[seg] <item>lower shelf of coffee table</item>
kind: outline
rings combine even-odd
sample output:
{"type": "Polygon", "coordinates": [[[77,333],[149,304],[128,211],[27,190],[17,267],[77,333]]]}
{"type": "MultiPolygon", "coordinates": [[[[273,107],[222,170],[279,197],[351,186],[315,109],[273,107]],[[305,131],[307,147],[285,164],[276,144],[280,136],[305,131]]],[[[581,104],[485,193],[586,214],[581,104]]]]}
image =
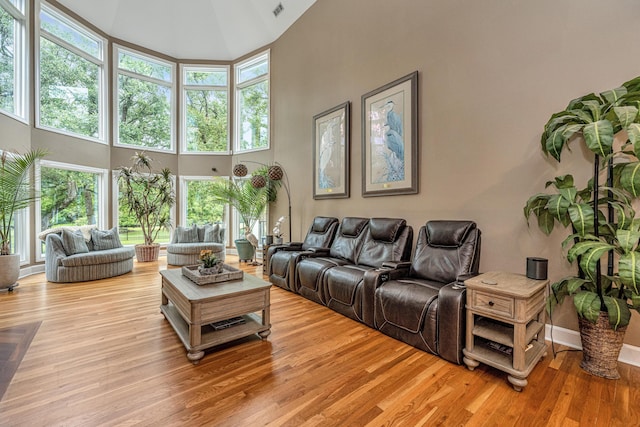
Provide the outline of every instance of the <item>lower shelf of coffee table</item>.
{"type": "Polygon", "coordinates": [[[216,330],[210,325],[201,325],[201,339],[199,344],[191,343],[190,338],[189,326],[172,303],[165,305],[161,305],[161,311],[174,329],[187,350],[202,350],[248,336],[269,330],[269,326],[262,324],[262,320],[260,316],[254,313],[242,314],[245,323],[220,330],[216,330]]]}

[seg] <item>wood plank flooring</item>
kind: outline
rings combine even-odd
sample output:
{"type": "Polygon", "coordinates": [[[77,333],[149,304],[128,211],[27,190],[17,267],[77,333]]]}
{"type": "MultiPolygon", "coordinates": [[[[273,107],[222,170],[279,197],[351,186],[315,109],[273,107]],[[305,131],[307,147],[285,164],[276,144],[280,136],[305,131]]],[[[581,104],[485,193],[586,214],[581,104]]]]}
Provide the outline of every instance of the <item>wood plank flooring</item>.
{"type": "MultiPolygon", "coordinates": [[[[534,370],[523,393],[514,392],[503,373],[482,365],[473,372],[408,346],[301,297],[274,286],[271,291],[272,333],[265,342],[255,337],[209,350],[198,366],[187,361],[183,344],[160,313],[160,269],[166,268],[165,258],[156,263],[136,263],[132,273],[116,278],[76,284],[47,284],[43,273],[22,279],[14,292],[0,294],[0,329],[42,322],[0,403],[0,426],[397,426],[621,426],[640,425],[640,368],[620,364],[621,380],[613,381],[591,377],[579,368],[581,352],[562,352],[555,360],[550,353],[534,370]]],[[[246,272],[260,276],[262,268],[241,265],[246,272]]]]}

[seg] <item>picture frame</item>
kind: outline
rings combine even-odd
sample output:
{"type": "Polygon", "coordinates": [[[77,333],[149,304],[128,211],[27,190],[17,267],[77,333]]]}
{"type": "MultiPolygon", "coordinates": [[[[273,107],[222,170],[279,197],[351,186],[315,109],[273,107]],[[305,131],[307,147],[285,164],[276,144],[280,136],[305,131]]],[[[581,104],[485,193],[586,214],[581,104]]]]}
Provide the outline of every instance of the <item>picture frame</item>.
{"type": "Polygon", "coordinates": [[[361,96],[362,98],[362,197],[412,194],[418,193],[418,103],[417,96],[418,70],[361,96]]]}
{"type": "Polygon", "coordinates": [[[349,175],[350,159],[350,102],[348,101],[313,116],[313,199],[349,198],[350,194],[350,179],[349,175]]]}

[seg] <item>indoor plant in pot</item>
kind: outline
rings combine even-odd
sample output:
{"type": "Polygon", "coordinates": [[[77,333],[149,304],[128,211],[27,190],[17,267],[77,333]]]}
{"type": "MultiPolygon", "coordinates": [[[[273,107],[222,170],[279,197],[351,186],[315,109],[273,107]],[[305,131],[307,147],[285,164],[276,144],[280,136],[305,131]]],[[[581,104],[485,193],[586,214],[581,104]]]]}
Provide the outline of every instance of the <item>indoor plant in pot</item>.
{"type": "Polygon", "coordinates": [[[11,240],[13,229],[13,222],[15,218],[15,213],[21,209],[28,207],[31,203],[37,199],[38,195],[35,191],[35,182],[30,179],[30,173],[36,161],[46,156],[46,151],[39,149],[33,149],[24,154],[10,155],[4,151],[0,157],[0,289],[12,289],[18,279],[20,271],[20,254],[11,254],[11,240]]]}
{"type": "MultiPolygon", "coordinates": [[[[222,203],[228,204],[235,209],[239,216],[244,230],[245,236],[249,236],[256,223],[265,210],[268,203],[268,192],[267,187],[254,185],[250,180],[246,179],[235,181],[224,179],[219,179],[213,182],[211,189],[211,194],[214,199],[222,203]]],[[[246,238],[234,240],[238,251],[239,260],[252,260],[256,248],[246,238]]]]}
{"type": "Polygon", "coordinates": [[[550,312],[568,296],[573,296],[573,303],[578,315],[583,349],[582,368],[590,373],[607,378],[618,378],[617,360],[627,325],[631,317],[631,309],[640,310],[640,219],[635,218],[634,202],[640,198],[640,76],[617,88],[597,95],[592,93],[571,101],[565,110],[553,114],[545,126],[541,141],[543,152],[560,162],[562,151],[574,140],[581,141],[592,154],[593,176],[583,189],[577,189],[572,175],[559,176],[547,183],[547,187],[555,190],[553,194],[542,193],[531,196],[524,207],[525,217],[535,216],[542,231],[550,235],[556,223],[566,227],[571,226],[571,232],[562,245],[568,249],[567,260],[578,265],[578,273],[553,283],[547,306],[550,312]]]}
{"type": "Polygon", "coordinates": [[[160,244],[154,243],[161,229],[170,229],[170,208],[175,204],[175,194],[173,186],[173,176],[169,168],[164,168],[159,173],[152,170],[152,159],[143,152],[136,152],[132,159],[133,166],[119,168],[118,181],[120,192],[119,200],[137,220],[142,230],[144,238],[144,243],[135,245],[136,259],[141,262],[154,261],[158,259],[160,244]]]}

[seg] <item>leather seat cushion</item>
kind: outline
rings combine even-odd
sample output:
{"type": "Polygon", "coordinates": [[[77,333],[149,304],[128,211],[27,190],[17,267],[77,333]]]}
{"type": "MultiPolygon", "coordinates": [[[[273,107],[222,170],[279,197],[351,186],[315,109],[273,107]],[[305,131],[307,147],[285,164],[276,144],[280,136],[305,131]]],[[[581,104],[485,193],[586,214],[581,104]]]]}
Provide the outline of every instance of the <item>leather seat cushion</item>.
{"type": "Polygon", "coordinates": [[[325,281],[328,295],[327,296],[328,301],[335,300],[345,305],[352,306],[355,304],[356,292],[364,277],[365,271],[373,269],[373,267],[352,265],[345,265],[332,268],[327,271],[325,281]]]}
{"type": "Polygon", "coordinates": [[[279,275],[277,276],[283,277],[287,275],[290,261],[302,253],[302,251],[280,251],[273,254],[269,260],[269,262],[272,274],[279,275]]]}
{"type": "Polygon", "coordinates": [[[326,257],[319,257],[315,258],[306,258],[299,262],[297,268],[298,283],[303,287],[318,291],[321,277],[325,270],[333,267],[347,264],[347,261],[341,259],[326,257]]]}
{"type": "Polygon", "coordinates": [[[398,327],[413,333],[417,333],[423,329],[425,317],[429,308],[432,303],[437,302],[438,293],[442,284],[418,279],[403,279],[386,282],[376,290],[376,311],[380,310],[375,320],[378,324],[380,320],[388,322],[398,327]]]}

